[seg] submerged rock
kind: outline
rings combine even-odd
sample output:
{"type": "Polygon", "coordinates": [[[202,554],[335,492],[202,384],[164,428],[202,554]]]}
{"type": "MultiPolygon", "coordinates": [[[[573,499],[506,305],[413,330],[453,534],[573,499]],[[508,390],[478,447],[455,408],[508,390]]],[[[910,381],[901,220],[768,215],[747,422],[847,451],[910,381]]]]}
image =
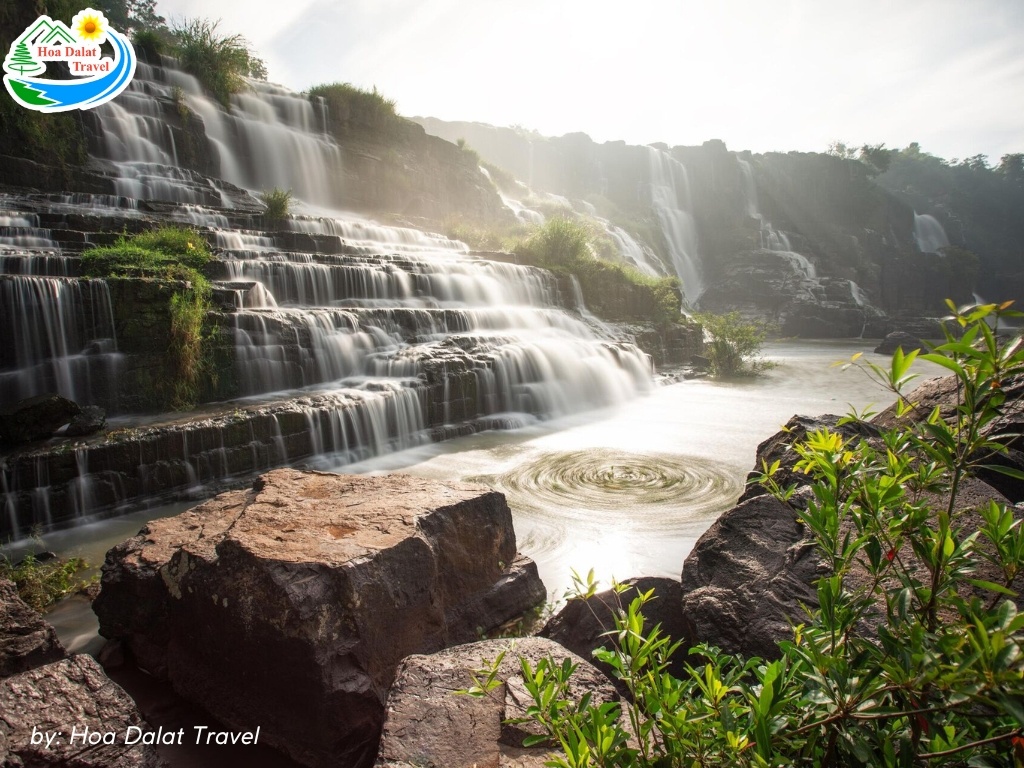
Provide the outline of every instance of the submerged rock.
{"type": "Polygon", "coordinates": [[[102,636],[123,639],[143,669],[169,679],[176,690],[237,729],[260,727],[266,741],[311,766],[366,765],[373,760],[384,713],[384,701],[400,660],[411,653],[426,653],[471,640],[542,601],[546,593],[529,560],[517,557],[511,514],[502,495],[481,486],[425,480],[402,475],[374,477],[278,470],[259,478],[252,490],[229,492],[177,517],[151,522],[140,534],[108,552],[101,593],[94,603],[102,636]]]}
{"type": "Polygon", "coordinates": [[[909,333],[902,331],[895,331],[888,334],[874,350],[874,353],[892,355],[898,347],[905,354],[915,351],[927,352],[929,348],[921,339],[909,333]]]}
{"type": "Polygon", "coordinates": [[[0,679],[64,658],[65,651],[56,635],[54,628],[20,598],[14,582],[0,579],[0,679]]]}
{"type": "Polygon", "coordinates": [[[431,655],[417,655],[404,659],[387,700],[387,712],[376,768],[408,768],[413,765],[436,768],[541,768],[554,746],[545,743],[529,749],[522,747],[525,736],[542,733],[533,723],[515,724],[510,721],[524,716],[532,701],[523,683],[520,659],[526,659],[534,669],[540,660],[549,658],[559,665],[565,659],[578,666],[570,679],[568,697],[576,701],[590,693],[594,706],[619,698],[609,681],[593,666],[553,641],[537,638],[513,640],[493,640],[461,646],[431,655]],[[505,653],[494,678],[499,684],[481,698],[453,693],[458,690],[474,685],[471,674],[495,661],[501,653],[505,653]]]}
{"type": "Polygon", "coordinates": [[[106,676],[95,660],[85,654],[72,657],[0,680],[0,765],[15,767],[72,766],[76,768],[161,768],[166,765],[158,756],[154,746],[138,743],[126,744],[126,740],[139,741],[148,728],[128,694],[106,676]]]}

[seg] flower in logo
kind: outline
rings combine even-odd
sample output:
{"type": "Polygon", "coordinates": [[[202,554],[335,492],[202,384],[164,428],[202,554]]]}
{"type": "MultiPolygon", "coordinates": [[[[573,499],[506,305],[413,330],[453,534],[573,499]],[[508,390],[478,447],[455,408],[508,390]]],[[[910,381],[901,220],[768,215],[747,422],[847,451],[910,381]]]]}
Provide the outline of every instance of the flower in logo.
{"type": "Polygon", "coordinates": [[[105,42],[108,23],[102,12],[87,8],[74,16],[71,25],[80,41],[99,44],[105,42]]]}

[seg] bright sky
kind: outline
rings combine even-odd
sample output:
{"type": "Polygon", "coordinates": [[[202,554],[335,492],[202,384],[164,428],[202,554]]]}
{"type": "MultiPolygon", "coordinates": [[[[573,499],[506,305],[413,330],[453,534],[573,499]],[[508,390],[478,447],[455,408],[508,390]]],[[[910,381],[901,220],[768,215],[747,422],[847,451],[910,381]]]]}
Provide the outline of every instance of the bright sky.
{"type": "Polygon", "coordinates": [[[522,126],[551,136],[582,130],[598,141],[691,145],[719,137],[732,149],[822,151],[834,140],[902,147],[917,140],[925,151],[950,159],[983,153],[996,163],[1001,154],[1024,151],[1024,3],[1019,0],[866,0],[842,4],[825,0],[473,0],[158,0],[158,11],[170,19],[199,15],[221,20],[221,31],[243,33],[267,63],[271,80],[299,90],[321,82],[347,81],[363,87],[377,86],[404,114],[522,126]]]}

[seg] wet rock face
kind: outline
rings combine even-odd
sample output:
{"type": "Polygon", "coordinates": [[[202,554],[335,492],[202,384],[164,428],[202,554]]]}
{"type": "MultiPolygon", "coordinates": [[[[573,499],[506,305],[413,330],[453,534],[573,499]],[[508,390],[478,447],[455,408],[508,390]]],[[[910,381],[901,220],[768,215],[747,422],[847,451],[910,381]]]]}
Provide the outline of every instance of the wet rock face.
{"type": "Polygon", "coordinates": [[[15,445],[36,440],[48,438],[62,426],[68,423],[82,411],[77,404],[57,394],[47,394],[24,399],[0,411],[0,444],[15,445]]]}
{"type": "Polygon", "coordinates": [[[97,662],[85,654],[72,657],[0,680],[0,765],[15,767],[73,766],[77,768],[161,768],[166,765],[157,755],[155,746],[125,741],[141,741],[142,733],[149,730],[128,694],[105,675],[97,662]]]}
{"type": "Polygon", "coordinates": [[[252,490],[226,493],[180,516],[150,523],[140,534],[108,552],[100,594],[94,604],[103,636],[124,639],[143,668],[170,679],[176,690],[231,726],[262,729],[262,738],[310,766],[367,765],[375,754],[386,695],[400,660],[411,653],[429,653],[473,638],[542,601],[546,594],[531,562],[517,556],[511,516],[503,496],[481,486],[429,481],[401,475],[370,477],[279,470],[260,477],[252,490]]]}
{"type": "Polygon", "coordinates": [[[520,659],[525,658],[534,669],[541,659],[550,658],[560,665],[565,658],[578,665],[570,681],[569,698],[576,700],[590,692],[594,706],[618,698],[608,679],[589,663],[552,641],[538,638],[512,640],[494,640],[464,645],[431,655],[415,655],[404,660],[388,697],[387,712],[376,768],[407,768],[414,766],[447,768],[541,768],[553,748],[550,744],[524,749],[523,738],[541,731],[531,724],[508,724],[508,720],[524,717],[532,701],[523,684],[520,659]],[[473,685],[471,673],[492,663],[504,651],[505,655],[494,678],[500,683],[485,696],[478,698],[452,693],[473,685]]]}
{"type": "Polygon", "coordinates": [[[64,658],[65,652],[52,626],[43,619],[41,615],[21,600],[14,582],[0,579],[0,679],[64,658]]]}

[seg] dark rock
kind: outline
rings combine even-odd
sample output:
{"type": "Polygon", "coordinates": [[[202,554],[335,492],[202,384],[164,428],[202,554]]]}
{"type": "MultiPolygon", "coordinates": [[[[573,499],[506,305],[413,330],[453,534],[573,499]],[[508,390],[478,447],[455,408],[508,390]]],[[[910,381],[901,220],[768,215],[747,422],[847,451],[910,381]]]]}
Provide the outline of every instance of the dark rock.
{"type": "Polygon", "coordinates": [[[696,368],[700,370],[707,370],[710,368],[711,362],[709,358],[699,355],[693,355],[690,360],[691,364],[696,368]]]}
{"type": "Polygon", "coordinates": [[[71,421],[64,433],[67,437],[89,435],[99,431],[106,426],[105,411],[101,408],[97,406],[85,406],[71,421]]]}
{"type": "Polygon", "coordinates": [[[239,730],[261,725],[261,738],[310,766],[366,765],[372,762],[384,713],[384,701],[400,660],[411,653],[433,652],[493,628],[530,608],[545,593],[528,561],[517,558],[511,515],[502,495],[481,486],[430,481],[401,475],[373,477],[277,470],[261,477],[251,491],[229,492],[177,517],[153,521],[138,535],[108,552],[100,595],[94,603],[102,636],[123,639],[142,667],[171,681],[177,691],[239,730]]]}
{"type": "Polygon", "coordinates": [[[748,474],[746,487],[738,501],[744,501],[763,494],[766,490],[754,480],[762,472],[765,465],[771,466],[778,459],[780,467],[773,476],[774,481],[782,488],[793,485],[800,486],[810,483],[810,476],[792,471],[800,457],[791,449],[793,443],[805,440],[809,433],[824,429],[841,433],[845,439],[870,438],[879,437],[878,429],[871,424],[857,421],[839,425],[840,416],[826,413],[818,417],[793,415],[780,431],[760,444],[757,448],[754,469],[748,474]]]}
{"type": "Polygon", "coordinates": [[[0,679],[64,658],[66,654],[52,626],[43,619],[41,615],[22,601],[13,582],[0,579],[0,679]]]}
{"type": "MultiPolygon", "coordinates": [[[[629,588],[620,594],[610,590],[599,593],[586,600],[577,598],[568,601],[564,607],[550,619],[538,634],[555,641],[593,664],[611,677],[612,671],[610,666],[593,658],[593,651],[599,648],[614,648],[606,633],[614,628],[614,620],[621,606],[623,610],[638,594],[654,590],[654,598],[644,607],[645,630],[649,631],[656,623],[661,625],[662,633],[673,641],[685,639],[687,630],[680,607],[681,591],[679,580],[654,577],[641,577],[624,581],[629,588]]],[[[671,671],[678,676],[685,672],[684,661],[688,648],[683,647],[674,658],[671,671]]]]}
{"type": "Polygon", "coordinates": [[[388,697],[387,712],[376,768],[408,768],[412,766],[435,768],[514,768],[543,768],[552,748],[550,743],[527,749],[522,746],[524,737],[541,732],[531,724],[511,724],[506,721],[524,716],[532,701],[523,684],[519,659],[526,658],[534,669],[541,659],[552,658],[557,664],[569,658],[577,667],[570,681],[568,696],[575,701],[589,692],[593,705],[617,700],[616,692],[605,677],[587,662],[554,642],[538,638],[525,638],[517,640],[492,640],[461,646],[427,656],[411,656],[403,661],[388,697]],[[453,694],[455,690],[467,688],[473,684],[471,674],[492,662],[505,651],[496,678],[501,683],[482,698],[453,694]]]}
{"type": "MultiPolygon", "coordinates": [[[[995,453],[985,458],[984,464],[1001,466],[1024,471],[1024,441],[1020,436],[1024,431],[1024,376],[1003,380],[1002,386],[1006,399],[997,418],[982,427],[984,435],[1006,446],[1006,452],[995,453]]],[[[907,398],[913,406],[901,417],[897,416],[896,406],[892,405],[880,412],[872,419],[872,423],[880,427],[891,427],[925,419],[937,406],[944,419],[954,418],[958,395],[955,376],[947,376],[926,381],[910,392],[907,398]]],[[[1024,482],[989,468],[979,467],[974,470],[976,475],[1015,503],[1024,500],[1024,482]]]]}
{"type": "Polygon", "coordinates": [[[805,616],[801,604],[813,605],[816,601],[815,580],[826,572],[813,545],[804,539],[804,530],[798,523],[793,508],[768,495],[748,499],[723,514],[701,537],[684,563],[681,581],[682,594],[681,607],[687,638],[691,645],[707,642],[729,653],[778,657],[777,642],[791,635],[791,625],[802,621],[805,616]]]}
{"type": "Polygon", "coordinates": [[[81,410],[77,404],[57,394],[45,394],[22,400],[0,411],[0,442],[14,445],[50,437],[62,426],[69,423],[81,410]]]}
{"type": "MultiPolygon", "coordinates": [[[[698,541],[684,564],[682,575],[682,612],[690,644],[709,643],[731,653],[776,658],[778,641],[792,637],[792,626],[807,620],[806,610],[817,608],[816,580],[830,573],[811,538],[797,520],[795,508],[765,494],[745,501],[722,515],[698,541]]],[[[982,524],[975,510],[990,501],[1005,504],[1008,500],[982,481],[969,477],[962,483],[955,510],[962,537],[982,524]]],[[[1002,578],[991,563],[984,563],[970,576],[977,579],[1000,582],[1002,578]]],[[[847,577],[849,585],[863,584],[867,578],[866,570],[856,564],[847,577]]],[[[960,584],[957,591],[967,600],[974,594],[986,599],[992,596],[968,584],[960,584]]],[[[945,507],[947,498],[925,496],[932,508],[945,507]]],[[[908,569],[921,568],[910,552],[904,553],[908,569]]],[[[805,489],[792,500],[794,504],[805,503],[811,489],[805,489]]],[[[1011,587],[1020,593],[1024,578],[1022,573],[1011,587]]]]}
{"type": "Polygon", "coordinates": [[[908,333],[901,331],[895,331],[888,334],[874,350],[875,353],[881,354],[892,355],[899,348],[906,354],[912,351],[928,352],[929,348],[922,340],[908,333]]]}
{"type": "Polygon", "coordinates": [[[16,767],[72,766],[76,768],[156,768],[166,765],[158,756],[155,747],[140,744],[126,745],[125,738],[131,726],[133,736],[149,730],[128,694],[105,675],[97,663],[86,654],[73,657],[12,676],[0,681],[0,765],[16,767]],[[83,744],[84,738],[70,742],[73,730],[79,734],[114,734],[113,743],[83,744]],[[32,733],[60,733],[51,744],[32,743],[32,733]]]}

